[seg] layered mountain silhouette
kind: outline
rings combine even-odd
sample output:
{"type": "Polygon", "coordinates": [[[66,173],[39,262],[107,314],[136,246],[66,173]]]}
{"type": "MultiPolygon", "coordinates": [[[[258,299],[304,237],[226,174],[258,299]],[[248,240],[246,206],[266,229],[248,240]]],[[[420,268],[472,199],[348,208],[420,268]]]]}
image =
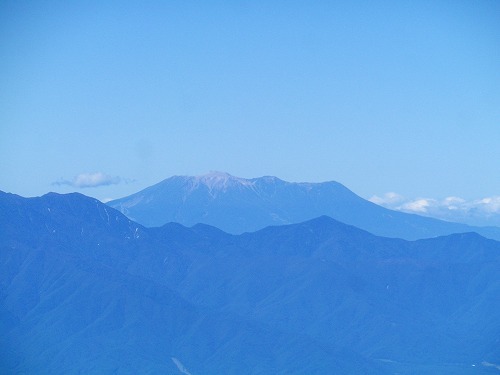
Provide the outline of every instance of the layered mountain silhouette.
{"type": "Polygon", "coordinates": [[[269,227],[250,234],[232,235],[211,226],[199,224],[190,228],[174,223],[155,228],[146,228],[96,200],[79,194],[49,194],[39,198],[25,198],[0,192],[0,368],[3,373],[121,373],[204,374],[227,373],[256,374],[327,373],[371,374],[414,373],[425,374],[448,373],[464,374],[497,373],[496,364],[500,363],[500,243],[471,232],[417,241],[383,238],[325,216],[297,224],[269,227]]]}
{"type": "Polygon", "coordinates": [[[130,196],[109,202],[109,206],[117,209],[133,220],[147,227],[159,226],[171,222],[176,222],[189,226],[201,223],[211,225],[233,234],[256,231],[268,226],[297,223],[325,215],[345,223],[361,228],[377,235],[411,240],[446,235],[454,233],[476,232],[488,238],[500,240],[500,228],[492,227],[474,227],[391,210],[381,207],[358,196],[338,182],[310,183],[294,183],[286,182],[275,177],[264,177],[252,179],[238,178],[222,172],[214,172],[209,174],[195,177],[181,176],[174,176],[130,196]]]}

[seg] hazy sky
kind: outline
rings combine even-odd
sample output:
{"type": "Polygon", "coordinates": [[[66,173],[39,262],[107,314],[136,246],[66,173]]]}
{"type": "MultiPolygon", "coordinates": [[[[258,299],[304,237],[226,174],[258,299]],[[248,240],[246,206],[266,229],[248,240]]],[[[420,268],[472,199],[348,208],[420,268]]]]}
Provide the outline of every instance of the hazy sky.
{"type": "Polygon", "coordinates": [[[0,1],[0,189],[29,197],[52,191],[62,192],[77,191],[101,199],[125,196],[173,175],[200,175],[212,170],[220,170],[245,178],[273,175],[289,181],[339,181],[363,197],[395,192],[407,197],[460,197],[468,200],[500,195],[500,1],[488,1],[156,1],[0,1]],[[107,187],[85,187],[107,183],[107,187]]]}

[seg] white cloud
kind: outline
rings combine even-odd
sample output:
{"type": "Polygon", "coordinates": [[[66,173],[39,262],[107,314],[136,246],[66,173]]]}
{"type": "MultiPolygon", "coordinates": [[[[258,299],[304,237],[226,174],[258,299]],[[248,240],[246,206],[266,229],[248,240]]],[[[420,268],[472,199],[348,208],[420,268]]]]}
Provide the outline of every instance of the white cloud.
{"type": "Polygon", "coordinates": [[[397,208],[403,211],[408,211],[420,213],[425,213],[431,205],[434,205],[434,200],[428,199],[418,199],[413,201],[407,202],[397,208]]]}
{"type": "Polygon", "coordinates": [[[386,193],[381,197],[374,195],[368,200],[376,204],[385,206],[386,205],[391,205],[398,204],[404,201],[404,197],[396,193],[392,192],[387,192],[389,193],[386,193]]]}
{"type": "Polygon", "coordinates": [[[449,210],[457,210],[464,209],[464,204],[466,204],[466,202],[463,198],[455,197],[451,196],[446,198],[441,202],[442,206],[447,208],[449,210]]]}
{"type": "Polygon", "coordinates": [[[77,188],[86,188],[104,186],[112,185],[121,183],[123,180],[122,178],[117,176],[113,176],[100,172],[96,172],[94,173],[83,173],[76,176],[70,180],[62,179],[53,183],[55,185],[66,185],[71,186],[77,188]]]}
{"type": "Polygon", "coordinates": [[[462,222],[474,225],[495,225],[500,226],[500,196],[494,196],[468,201],[462,198],[454,196],[450,196],[443,199],[424,198],[408,199],[394,192],[390,192],[383,195],[382,197],[374,196],[369,199],[372,202],[391,209],[404,212],[420,214],[450,221],[462,222]]]}
{"type": "Polygon", "coordinates": [[[490,213],[500,213],[500,196],[495,196],[491,197],[485,198],[475,201],[475,205],[490,213]]]}

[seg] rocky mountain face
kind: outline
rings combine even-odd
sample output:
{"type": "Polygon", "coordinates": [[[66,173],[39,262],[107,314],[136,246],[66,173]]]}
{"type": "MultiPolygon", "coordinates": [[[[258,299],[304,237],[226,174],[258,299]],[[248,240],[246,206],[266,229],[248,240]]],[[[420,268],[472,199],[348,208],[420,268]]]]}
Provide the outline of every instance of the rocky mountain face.
{"type": "Polygon", "coordinates": [[[250,234],[233,235],[201,223],[190,228],[174,223],[155,228],[147,228],[135,223],[116,210],[93,199],[78,194],[60,195],[54,194],[28,199],[10,194],[0,193],[0,368],[3,373],[134,373],[191,374],[234,373],[254,374],[327,373],[371,374],[415,373],[424,374],[449,373],[463,374],[496,373],[500,361],[500,243],[472,233],[466,233],[415,241],[379,237],[325,216],[297,224],[269,227],[250,234]]]}
{"type": "Polygon", "coordinates": [[[179,176],[172,177],[130,196],[109,202],[108,205],[120,211],[131,219],[148,227],[160,226],[170,222],[177,222],[187,226],[203,223],[217,227],[229,233],[238,234],[255,231],[268,226],[298,223],[324,215],[368,231],[377,235],[411,240],[474,231],[488,238],[500,240],[500,229],[493,227],[474,227],[391,210],[381,207],[358,196],[339,183],[335,182],[313,183],[292,183],[283,181],[275,177],[264,177],[252,179],[238,178],[225,173],[216,172],[195,177],[179,176]]]}

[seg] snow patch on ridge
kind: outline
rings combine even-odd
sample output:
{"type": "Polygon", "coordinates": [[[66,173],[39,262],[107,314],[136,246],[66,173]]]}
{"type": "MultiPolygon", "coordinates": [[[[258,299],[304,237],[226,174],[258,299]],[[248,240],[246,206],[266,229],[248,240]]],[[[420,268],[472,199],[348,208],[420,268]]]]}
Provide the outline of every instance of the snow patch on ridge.
{"type": "Polygon", "coordinates": [[[215,197],[218,192],[226,192],[230,187],[239,186],[254,189],[254,181],[246,179],[233,176],[227,173],[222,172],[213,171],[209,173],[204,175],[196,176],[190,179],[191,184],[190,191],[193,191],[201,185],[204,185],[208,188],[210,196],[215,197]]]}
{"type": "Polygon", "coordinates": [[[245,186],[253,186],[253,182],[247,179],[236,177],[224,172],[213,171],[209,173],[204,175],[194,177],[194,180],[207,186],[212,189],[215,188],[221,188],[225,189],[230,186],[235,184],[239,184],[245,186]]]}
{"type": "Polygon", "coordinates": [[[177,358],[173,357],[171,357],[171,359],[181,373],[187,375],[192,375],[186,368],[177,358]]]}
{"type": "Polygon", "coordinates": [[[486,361],[481,362],[482,366],[486,367],[490,367],[494,368],[498,370],[500,370],[500,365],[488,362],[486,361]]]}

